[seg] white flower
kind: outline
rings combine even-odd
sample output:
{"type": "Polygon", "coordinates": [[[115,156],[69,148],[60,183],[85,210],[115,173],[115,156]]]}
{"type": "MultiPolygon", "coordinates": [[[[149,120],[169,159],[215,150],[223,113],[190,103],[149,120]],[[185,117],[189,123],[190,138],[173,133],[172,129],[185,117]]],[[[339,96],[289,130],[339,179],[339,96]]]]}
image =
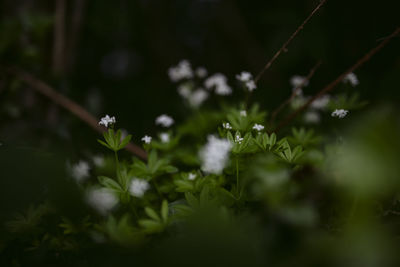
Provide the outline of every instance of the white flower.
{"type": "Polygon", "coordinates": [[[88,204],[94,208],[100,213],[105,216],[115,205],[117,205],[118,201],[117,197],[112,193],[112,191],[106,188],[93,188],[88,191],[86,195],[86,200],[88,204]]]}
{"type": "Polygon", "coordinates": [[[197,175],[193,173],[189,173],[188,178],[188,180],[194,180],[197,176],[197,175]]]}
{"type": "Polygon", "coordinates": [[[220,139],[214,136],[208,136],[208,141],[206,145],[202,148],[199,154],[202,164],[202,170],[207,173],[221,174],[229,158],[229,153],[233,145],[226,139],[220,139]]]}
{"type": "Polygon", "coordinates": [[[222,74],[218,73],[211,76],[205,80],[204,84],[207,89],[210,90],[214,88],[215,88],[215,93],[219,95],[230,95],[232,92],[232,90],[227,83],[227,78],[222,74]]]}
{"type": "Polygon", "coordinates": [[[198,67],[195,72],[197,77],[202,78],[206,77],[208,74],[207,70],[203,67],[198,67]]]}
{"type": "Polygon", "coordinates": [[[197,89],[190,95],[188,99],[189,103],[192,107],[197,108],[207,99],[209,94],[205,90],[201,89],[197,89]]]}
{"type": "Polygon", "coordinates": [[[336,110],[332,112],[331,116],[334,117],[343,118],[347,115],[349,111],[348,110],[340,109],[336,109],[336,110]]]}
{"type": "Polygon", "coordinates": [[[240,74],[236,75],[236,79],[242,82],[247,82],[253,79],[253,78],[252,74],[246,71],[241,72],[240,74]]]}
{"type": "Polygon", "coordinates": [[[169,133],[162,133],[161,132],[160,137],[162,143],[166,143],[170,142],[170,137],[169,133]]]}
{"type": "Polygon", "coordinates": [[[293,89],[292,87],[292,91],[295,95],[296,96],[301,96],[303,95],[303,91],[302,89],[298,87],[294,87],[293,89]]]}
{"type": "Polygon", "coordinates": [[[73,165],[71,169],[71,173],[73,177],[77,182],[81,182],[85,180],[89,177],[89,173],[90,169],[89,164],[85,161],[82,160],[77,163],[78,164],[73,165]]]}
{"type": "Polygon", "coordinates": [[[152,137],[150,136],[145,135],[141,140],[145,143],[148,144],[150,144],[152,140],[152,137]]]}
{"type": "Polygon", "coordinates": [[[311,108],[318,109],[323,109],[329,104],[330,100],[330,96],[328,95],[324,95],[314,100],[311,104],[311,108]]]}
{"type": "Polygon", "coordinates": [[[170,127],[173,123],[174,125],[174,121],[173,118],[165,114],[163,114],[158,117],[157,117],[155,121],[156,125],[160,125],[164,127],[170,127]]]}
{"type": "Polygon", "coordinates": [[[189,61],[185,60],[183,60],[179,62],[177,66],[169,68],[168,73],[169,76],[172,82],[177,82],[183,79],[189,79],[193,78],[193,72],[189,61]]]}
{"type": "Polygon", "coordinates": [[[104,157],[100,155],[94,155],[92,159],[95,166],[100,167],[104,165],[104,157]]]}
{"type": "Polygon", "coordinates": [[[145,180],[137,178],[133,178],[130,184],[129,189],[130,194],[136,197],[143,197],[144,194],[150,187],[149,183],[145,180]]]}
{"type": "Polygon", "coordinates": [[[257,87],[254,81],[252,80],[247,82],[245,83],[247,84],[245,84],[247,88],[250,92],[254,91],[257,87]]]}
{"type": "Polygon", "coordinates": [[[242,138],[238,133],[235,137],[235,140],[233,140],[237,143],[241,144],[244,139],[245,138],[242,138]]]}
{"type": "Polygon", "coordinates": [[[290,80],[290,84],[291,84],[293,88],[303,87],[308,86],[309,83],[305,76],[293,75],[290,80]]]}
{"type": "Polygon", "coordinates": [[[191,93],[191,85],[187,83],[183,83],[185,84],[180,85],[177,90],[178,90],[178,92],[182,97],[186,99],[190,97],[191,93]]]}
{"type": "Polygon", "coordinates": [[[115,124],[116,122],[116,120],[114,116],[112,117],[111,117],[108,115],[104,116],[106,117],[101,118],[100,122],[99,120],[99,125],[105,125],[103,126],[108,127],[108,125],[115,124]]]}
{"type": "Polygon", "coordinates": [[[318,112],[314,111],[309,111],[304,114],[304,121],[307,123],[313,124],[315,123],[319,123],[320,121],[320,114],[318,112]]]}
{"type": "Polygon", "coordinates": [[[247,117],[247,113],[246,110],[242,110],[241,112],[240,110],[240,116],[245,117],[247,117]]]}
{"type": "Polygon", "coordinates": [[[222,124],[223,128],[228,130],[232,129],[231,125],[229,124],[231,123],[224,123],[222,124]]]}
{"type": "Polygon", "coordinates": [[[254,129],[258,131],[262,131],[264,128],[264,126],[259,124],[255,124],[253,127],[253,129],[254,129]]]}
{"type": "Polygon", "coordinates": [[[350,83],[353,87],[357,86],[359,83],[359,81],[357,77],[354,73],[350,73],[348,74],[347,74],[345,78],[344,77],[343,82],[345,82],[346,84],[346,82],[350,83]]]}

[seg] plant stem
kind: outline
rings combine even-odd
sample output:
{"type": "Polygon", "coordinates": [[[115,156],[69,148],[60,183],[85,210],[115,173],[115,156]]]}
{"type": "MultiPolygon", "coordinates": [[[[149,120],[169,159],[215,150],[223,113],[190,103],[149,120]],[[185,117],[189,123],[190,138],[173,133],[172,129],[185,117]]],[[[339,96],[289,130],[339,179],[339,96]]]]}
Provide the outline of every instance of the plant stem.
{"type": "Polygon", "coordinates": [[[237,188],[235,189],[237,189],[238,199],[240,199],[239,192],[239,169],[238,158],[236,158],[236,180],[237,186],[236,184],[237,188]]]}

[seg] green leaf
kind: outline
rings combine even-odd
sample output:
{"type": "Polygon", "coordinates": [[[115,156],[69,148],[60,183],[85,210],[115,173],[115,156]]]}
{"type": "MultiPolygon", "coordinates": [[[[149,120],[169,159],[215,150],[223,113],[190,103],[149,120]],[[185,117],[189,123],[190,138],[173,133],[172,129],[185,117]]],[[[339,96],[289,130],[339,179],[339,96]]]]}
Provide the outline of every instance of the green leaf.
{"type": "Polygon", "coordinates": [[[161,232],[163,229],[163,225],[159,222],[151,220],[143,219],[141,220],[139,220],[138,223],[141,227],[145,228],[144,232],[150,233],[161,232]]]}
{"type": "Polygon", "coordinates": [[[98,179],[99,183],[104,186],[110,189],[114,190],[118,192],[123,191],[122,187],[115,181],[113,179],[103,176],[99,176],[98,179]]]}
{"type": "Polygon", "coordinates": [[[161,215],[164,222],[167,222],[168,220],[168,213],[169,211],[168,204],[167,200],[163,200],[161,210],[161,215]]]}
{"type": "Polygon", "coordinates": [[[197,207],[199,202],[198,201],[195,196],[191,193],[190,192],[186,192],[185,195],[186,200],[190,206],[195,207],[197,207]]]}
{"type": "Polygon", "coordinates": [[[113,150],[111,146],[110,146],[106,143],[103,141],[99,139],[96,140],[102,145],[108,148],[109,149],[113,150]]]}
{"type": "Polygon", "coordinates": [[[149,207],[145,207],[145,213],[151,218],[156,221],[161,221],[160,217],[159,216],[153,209],[149,207]]]}
{"type": "Polygon", "coordinates": [[[124,148],[130,141],[132,137],[132,135],[129,135],[125,137],[121,142],[118,148],[119,150],[124,148]]]}

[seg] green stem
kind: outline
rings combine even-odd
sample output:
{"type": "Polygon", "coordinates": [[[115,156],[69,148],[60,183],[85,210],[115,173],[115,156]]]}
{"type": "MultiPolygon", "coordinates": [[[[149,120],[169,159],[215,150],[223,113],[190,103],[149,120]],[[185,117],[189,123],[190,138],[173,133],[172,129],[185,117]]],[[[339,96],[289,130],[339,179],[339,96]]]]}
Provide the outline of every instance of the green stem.
{"type": "Polygon", "coordinates": [[[161,199],[162,197],[162,195],[158,188],[158,186],[156,182],[155,181],[154,179],[153,181],[152,181],[157,193],[158,194],[161,199]]]}
{"type": "Polygon", "coordinates": [[[237,186],[236,184],[237,188],[235,189],[237,189],[237,193],[240,200],[239,191],[239,167],[238,158],[236,158],[236,180],[237,186]]]}
{"type": "MultiPolygon", "coordinates": [[[[119,171],[119,160],[117,152],[118,151],[114,151],[115,156],[116,166],[117,174],[119,171]]],[[[117,175],[118,177],[118,174],[117,175]]]]}

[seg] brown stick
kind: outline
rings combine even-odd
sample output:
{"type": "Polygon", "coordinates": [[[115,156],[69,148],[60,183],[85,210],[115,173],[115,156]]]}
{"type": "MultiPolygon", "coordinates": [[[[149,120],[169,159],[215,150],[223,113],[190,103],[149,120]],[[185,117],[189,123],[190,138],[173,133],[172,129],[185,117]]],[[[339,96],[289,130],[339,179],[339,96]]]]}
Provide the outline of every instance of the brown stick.
{"type": "Polygon", "coordinates": [[[296,30],[283,45],[276,53],[272,58],[264,67],[256,77],[254,81],[256,82],[254,83],[258,83],[258,82],[263,74],[264,74],[266,70],[268,70],[273,63],[279,56],[282,52],[286,52],[287,51],[287,47],[290,43],[303,28],[319,9],[325,4],[327,0],[322,0],[318,5],[305,20],[296,30]]]}
{"type": "Polygon", "coordinates": [[[316,65],[312,68],[307,76],[299,86],[294,89],[290,97],[283,102],[279,107],[274,110],[271,116],[270,124],[272,125],[276,117],[283,108],[287,105],[293,100],[296,95],[298,90],[302,89],[305,85],[305,83],[309,81],[313,76],[315,72],[319,67],[322,63],[320,60],[316,65]]]}
{"type": "Polygon", "coordinates": [[[333,81],[325,87],[314,96],[305,103],[305,104],[289,115],[277,126],[274,132],[277,132],[286,125],[299,114],[310,106],[313,102],[315,100],[319,98],[329,92],[333,90],[349,73],[353,72],[361,66],[384,47],[396,36],[400,33],[400,26],[387,38],[382,41],[379,45],[372,49],[360,59],[352,66],[346,71],[340,75],[333,81]]]}
{"type": "MultiPolygon", "coordinates": [[[[18,78],[26,83],[38,92],[45,96],[49,98],[55,103],[66,109],[75,115],[95,130],[100,133],[106,132],[106,128],[99,125],[97,119],[82,107],[75,102],[69,99],[56,91],[48,85],[42,81],[36,78],[30,74],[26,72],[12,68],[7,71],[17,76],[18,78]]],[[[131,143],[126,146],[126,150],[127,150],[134,154],[143,159],[147,159],[147,154],[144,150],[137,146],[131,143]]]]}
{"type": "Polygon", "coordinates": [[[64,56],[65,50],[65,26],[66,4],[66,0],[55,0],[55,18],[54,27],[53,58],[53,73],[58,74],[63,73],[65,65],[65,54],[64,56]]]}

